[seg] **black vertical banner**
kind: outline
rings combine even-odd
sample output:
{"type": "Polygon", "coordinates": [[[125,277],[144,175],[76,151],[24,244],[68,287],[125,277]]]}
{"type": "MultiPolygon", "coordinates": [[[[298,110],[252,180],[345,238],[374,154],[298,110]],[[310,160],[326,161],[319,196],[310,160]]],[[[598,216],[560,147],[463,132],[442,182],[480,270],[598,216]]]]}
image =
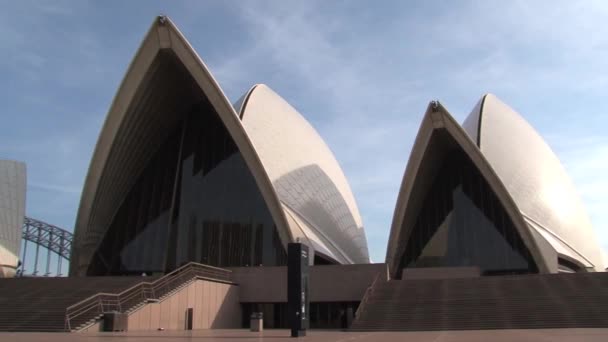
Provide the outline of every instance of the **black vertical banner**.
{"type": "Polygon", "coordinates": [[[308,246],[300,243],[288,243],[288,278],[287,282],[288,288],[288,314],[292,337],[306,336],[306,330],[309,326],[309,295],[308,290],[309,266],[309,251],[308,246]]]}

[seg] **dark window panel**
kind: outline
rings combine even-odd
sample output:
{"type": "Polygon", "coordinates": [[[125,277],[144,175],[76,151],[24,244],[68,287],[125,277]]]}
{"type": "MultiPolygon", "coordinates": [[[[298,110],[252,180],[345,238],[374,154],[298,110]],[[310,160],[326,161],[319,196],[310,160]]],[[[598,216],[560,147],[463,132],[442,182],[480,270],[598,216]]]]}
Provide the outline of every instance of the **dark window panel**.
{"type": "Polygon", "coordinates": [[[133,274],[167,272],[190,261],[197,261],[216,266],[286,265],[286,253],[278,236],[274,222],[252,175],[238,149],[217,115],[208,104],[204,103],[192,110],[175,129],[148,163],[122,203],[101,244],[89,269],[89,274],[133,274]]]}
{"type": "Polygon", "coordinates": [[[531,255],[505,211],[485,180],[465,154],[460,151],[453,151],[445,160],[433,183],[425,197],[404,252],[400,263],[401,267],[431,267],[476,266],[485,274],[501,274],[537,272],[537,268],[532,259],[531,255]]]}

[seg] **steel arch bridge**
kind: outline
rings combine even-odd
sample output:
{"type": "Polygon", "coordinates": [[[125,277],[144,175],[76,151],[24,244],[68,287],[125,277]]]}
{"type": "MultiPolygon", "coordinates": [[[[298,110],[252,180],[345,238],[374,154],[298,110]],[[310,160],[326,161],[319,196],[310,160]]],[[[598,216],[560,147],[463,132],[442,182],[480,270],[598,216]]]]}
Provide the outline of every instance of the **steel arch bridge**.
{"type": "Polygon", "coordinates": [[[17,273],[22,276],[62,276],[62,264],[64,259],[69,262],[73,237],[72,233],[59,227],[29,217],[25,217],[22,231],[23,249],[22,247],[21,265],[17,273]],[[28,250],[28,243],[33,243],[35,246],[33,269],[31,273],[27,273],[28,250]],[[52,275],[51,268],[51,260],[52,254],[56,254],[56,272],[52,275]],[[40,247],[46,250],[46,258],[40,261],[40,247]],[[39,274],[42,265],[45,269],[43,274],[39,274]]]}

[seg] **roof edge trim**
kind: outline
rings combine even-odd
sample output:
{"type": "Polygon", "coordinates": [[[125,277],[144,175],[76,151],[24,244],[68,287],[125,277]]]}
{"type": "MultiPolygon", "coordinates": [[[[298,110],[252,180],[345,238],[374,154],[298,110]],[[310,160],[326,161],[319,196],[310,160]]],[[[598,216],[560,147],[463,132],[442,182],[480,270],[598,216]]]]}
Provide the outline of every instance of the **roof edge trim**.
{"type": "Polygon", "coordinates": [[[594,267],[596,266],[594,262],[593,262],[580,252],[573,247],[568,242],[558,235],[538,222],[527,215],[524,212],[520,211],[523,217],[527,220],[553,237],[570,249],[570,250],[578,255],[594,267]]]}
{"type": "Polygon", "coordinates": [[[479,112],[477,127],[477,130],[476,143],[479,149],[481,149],[481,133],[482,121],[483,111],[486,99],[487,98],[489,94],[484,94],[481,101],[479,112]]]}
{"type": "Polygon", "coordinates": [[[300,220],[307,224],[310,229],[314,230],[314,233],[321,237],[328,242],[335,251],[339,253],[342,258],[352,264],[356,263],[341,249],[341,248],[320,229],[313,223],[300,213],[294,208],[288,204],[284,202],[281,203],[286,207],[296,215],[297,215],[300,220]]]}
{"type": "Polygon", "coordinates": [[[245,95],[241,103],[240,108],[236,109],[239,117],[242,121],[243,120],[245,111],[249,100],[251,96],[254,91],[259,85],[260,84],[254,84],[248,91],[245,95]]]}

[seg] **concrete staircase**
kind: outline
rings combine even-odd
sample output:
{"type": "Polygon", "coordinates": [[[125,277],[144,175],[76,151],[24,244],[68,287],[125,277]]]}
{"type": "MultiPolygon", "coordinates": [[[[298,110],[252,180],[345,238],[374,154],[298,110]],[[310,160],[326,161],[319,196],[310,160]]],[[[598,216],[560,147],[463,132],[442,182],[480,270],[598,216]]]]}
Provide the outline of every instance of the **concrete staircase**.
{"type": "Polygon", "coordinates": [[[66,307],[100,292],[118,293],[144,280],[150,280],[150,277],[82,277],[66,278],[24,277],[20,278],[0,279],[0,331],[65,331],[66,307]]]}
{"type": "MultiPolygon", "coordinates": [[[[143,299],[136,297],[128,301],[123,304],[125,309],[124,312],[128,315],[139,310],[151,302],[161,302],[178,292],[182,289],[186,287],[192,282],[196,280],[196,278],[192,278],[184,283],[166,291],[159,295],[158,299],[143,299]]],[[[100,313],[94,316],[89,315],[77,318],[72,321],[71,331],[78,332],[94,324],[103,318],[103,314],[100,313]]]]}
{"type": "Polygon", "coordinates": [[[190,262],[163,276],[157,277],[83,277],[49,278],[40,277],[0,279],[0,331],[77,331],[94,323],[102,317],[104,312],[117,311],[129,314],[150,301],[161,301],[196,279],[209,279],[222,282],[230,282],[230,271],[206,265],[190,262]]]}
{"type": "Polygon", "coordinates": [[[608,273],[594,273],[500,276],[473,278],[450,279],[402,280],[378,281],[368,292],[350,329],[360,331],[398,331],[508,329],[608,327],[608,273]]]}

